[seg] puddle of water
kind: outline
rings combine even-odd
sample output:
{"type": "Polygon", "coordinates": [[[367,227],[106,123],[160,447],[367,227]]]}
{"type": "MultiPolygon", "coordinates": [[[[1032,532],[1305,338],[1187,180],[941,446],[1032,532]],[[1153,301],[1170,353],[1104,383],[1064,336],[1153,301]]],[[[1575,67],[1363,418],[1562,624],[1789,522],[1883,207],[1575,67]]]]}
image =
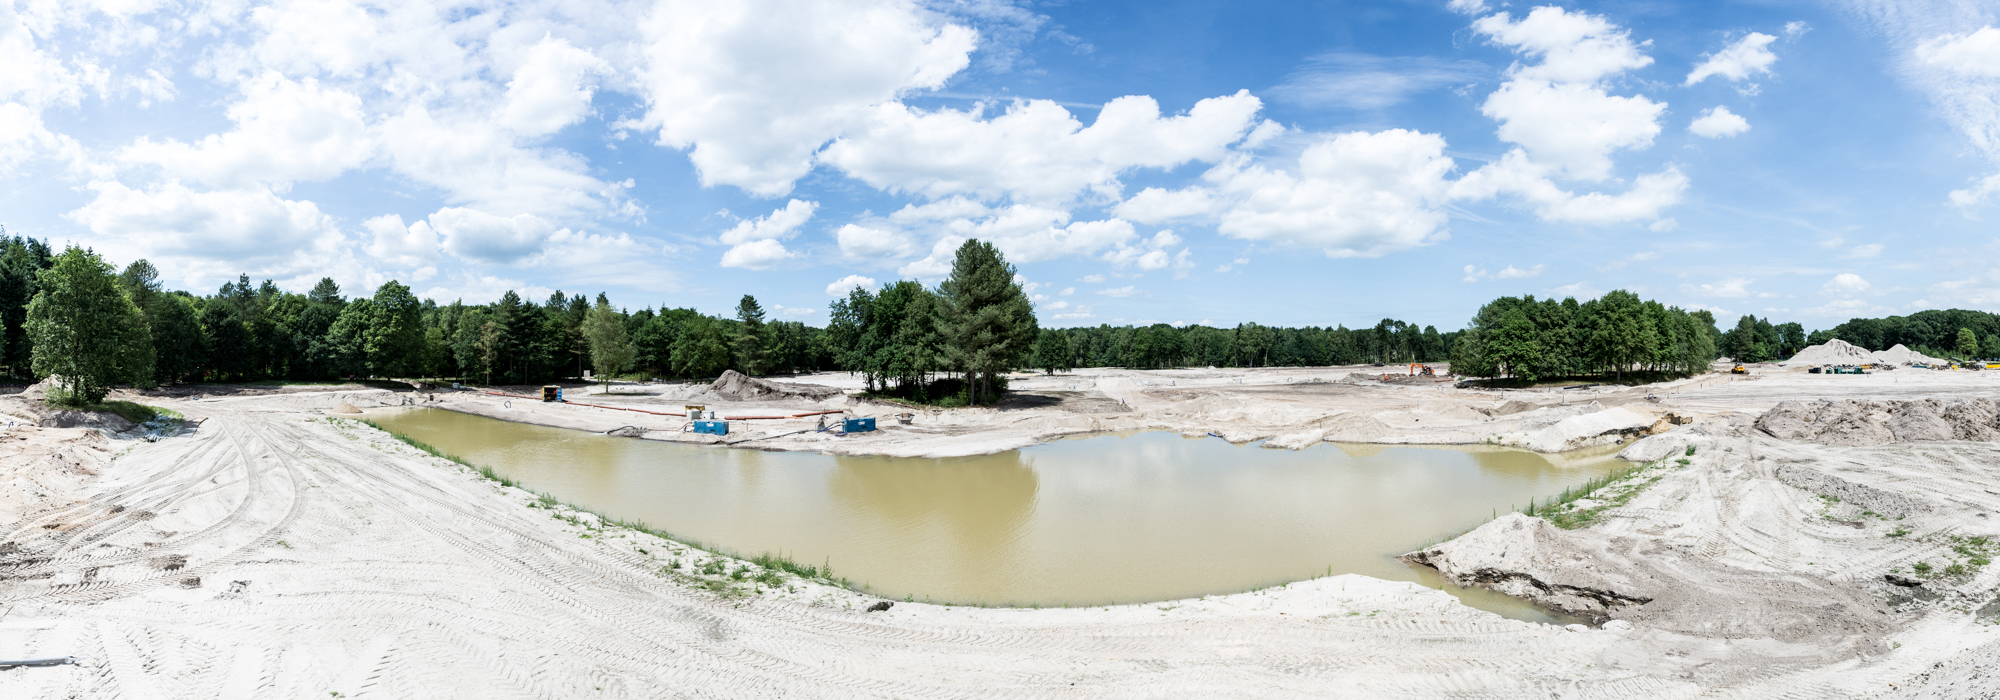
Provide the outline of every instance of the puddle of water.
{"type": "Polygon", "coordinates": [[[836,574],[887,597],[967,604],[1073,606],[1156,601],[1243,591],[1342,572],[1448,589],[1469,605],[1522,620],[1567,623],[1510,596],[1446,585],[1434,571],[1402,564],[1392,557],[1470,529],[1499,513],[1619,468],[1611,447],[1556,456],[1478,446],[1430,448],[1326,444],[1300,451],[1266,450],[1161,432],[1068,439],[994,455],[943,459],[856,457],[718,448],[635,440],[503,421],[436,408],[372,412],[375,421],[568,502],[739,554],[782,553],[801,563],[831,562],[836,574]]]}

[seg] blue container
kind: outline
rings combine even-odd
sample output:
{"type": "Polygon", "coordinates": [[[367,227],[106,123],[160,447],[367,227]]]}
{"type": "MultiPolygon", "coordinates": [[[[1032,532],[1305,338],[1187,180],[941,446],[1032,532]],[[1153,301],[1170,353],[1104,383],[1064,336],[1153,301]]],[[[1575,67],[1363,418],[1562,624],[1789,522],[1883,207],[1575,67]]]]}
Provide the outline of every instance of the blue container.
{"type": "Polygon", "coordinates": [[[728,429],[727,422],[722,420],[700,420],[693,422],[694,432],[724,436],[728,435],[728,429]]]}
{"type": "Polygon", "coordinates": [[[873,431],[876,430],[876,419],[872,417],[867,417],[863,418],[854,418],[844,419],[843,424],[843,431],[849,433],[873,431]]]}

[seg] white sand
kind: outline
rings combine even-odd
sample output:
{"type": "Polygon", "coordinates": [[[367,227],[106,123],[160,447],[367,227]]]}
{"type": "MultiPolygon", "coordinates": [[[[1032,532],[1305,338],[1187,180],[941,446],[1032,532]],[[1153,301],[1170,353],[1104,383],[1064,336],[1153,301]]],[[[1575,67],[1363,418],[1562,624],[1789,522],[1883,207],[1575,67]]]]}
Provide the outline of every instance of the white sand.
{"type": "MultiPolygon", "coordinates": [[[[1666,453],[1700,439],[1700,455],[1593,529],[1537,535],[1539,544],[1515,552],[1502,530],[1475,533],[1463,550],[1535,576],[1637,590],[1668,605],[1595,629],[1565,629],[1502,619],[1415,585],[1342,575],[1249,594],[1084,610],[986,610],[899,603],[887,613],[860,612],[873,599],[795,579],[742,597],[721,597],[665,563],[707,561],[709,554],[598,524],[590,515],[533,508],[531,495],[481,480],[462,467],[418,453],[376,431],[324,414],[342,402],[365,408],[432,401],[427,395],[345,390],[157,402],[209,421],[195,434],[151,443],[120,439],[95,453],[108,460],[1,510],[0,657],[87,655],[83,665],[0,670],[7,697],[684,697],[1694,697],[1870,697],[1916,681],[1933,697],[1978,685],[1978,670],[1993,667],[2000,626],[1974,623],[1968,606],[1895,607],[1874,596],[1883,570],[1938,551],[1938,535],[1992,530],[1979,514],[2000,507],[2000,451],[1990,443],[1905,443],[1865,448],[1791,444],[1744,431],[1752,416],[1784,400],[2000,397],[1996,373],[1896,372],[1853,377],[1760,372],[1745,380],[1708,377],[1664,387],[1484,392],[1415,386],[1373,387],[1299,381],[1347,374],[1326,370],[1122,372],[1022,382],[1107,397],[1074,405],[1095,412],[1122,400],[1130,412],[1078,413],[1061,407],[924,413],[917,427],[826,447],[908,452],[982,449],[1076,431],[1082,425],[1213,428],[1236,438],[1364,429],[1393,444],[1530,432],[1611,410],[1695,416],[1697,423],[1634,445],[1666,453]],[[1924,501],[1909,538],[1890,538],[1871,520],[1858,529],[1823,518],[1800,468],[1924,501]],[[1538,408],[1497,416],[1483,413],[1515,400],[1538,408]],[[1815,596],[1839,609],[1785,606],[1815,596]]],[[[575,407],[454,395],[434,401],[580,428],[615,421],[575,407]]],[[[1951,590],[1970,604],[1990,595],[2000,576],[1991,568],[1951,590]]]]}

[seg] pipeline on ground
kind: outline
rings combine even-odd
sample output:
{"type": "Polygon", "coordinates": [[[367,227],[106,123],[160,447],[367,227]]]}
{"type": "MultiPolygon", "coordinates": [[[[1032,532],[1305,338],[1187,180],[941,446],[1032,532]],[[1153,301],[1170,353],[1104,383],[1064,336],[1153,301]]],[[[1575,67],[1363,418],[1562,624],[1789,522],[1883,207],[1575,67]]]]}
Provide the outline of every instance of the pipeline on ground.
{"type": "MultiPolygon", "coordinates": [[[[830,410],[787,415],[763,416],[723,416],[720,420],[771,420],[801,418],[822,415],[844,413],[844,410],[830,410]]],[[[623,410],[664,416],[685,417],[685,412],[666,412],[624,407],[591,404],[568,401],[562,402],[572,405],[615,410],[623,410]]],[[[540,397],[491,391],[484,391],[485,394],[535,400],[540,401],[540,397]]]]}

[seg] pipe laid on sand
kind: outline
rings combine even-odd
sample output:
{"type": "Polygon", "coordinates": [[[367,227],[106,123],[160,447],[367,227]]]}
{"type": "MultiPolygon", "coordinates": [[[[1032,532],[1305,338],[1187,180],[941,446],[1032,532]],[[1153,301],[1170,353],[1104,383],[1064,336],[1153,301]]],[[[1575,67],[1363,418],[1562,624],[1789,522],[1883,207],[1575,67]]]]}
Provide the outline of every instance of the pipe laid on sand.
{"type": "Polygon", "coordinates": [[[31,666],[36,667],[45,666],[68,665],[76,664],[80,660],[88,657],[67,656],[59,657],[12,660],[0,660],[0,668],[20,666],[31,666]]]}
{"type": "MultiPolygon", "coordinates": [[[[800,418],[828,414],[844,413],[844,410],[829,410],[789,415],[767,416],[723,416],[719,420],[771,420],[800,418]]],[[[566,404],[596,408],[631,411],[656,415],[679,417],[685,417],[686,413],[672,412],[662,412],[626,407],[599,405],[568,401],[562,401],[566,404]]],[[[485,391],[486,394],[528,399],[539,399],[539,397],[512,394],[501,392],[485,391]]]]}

